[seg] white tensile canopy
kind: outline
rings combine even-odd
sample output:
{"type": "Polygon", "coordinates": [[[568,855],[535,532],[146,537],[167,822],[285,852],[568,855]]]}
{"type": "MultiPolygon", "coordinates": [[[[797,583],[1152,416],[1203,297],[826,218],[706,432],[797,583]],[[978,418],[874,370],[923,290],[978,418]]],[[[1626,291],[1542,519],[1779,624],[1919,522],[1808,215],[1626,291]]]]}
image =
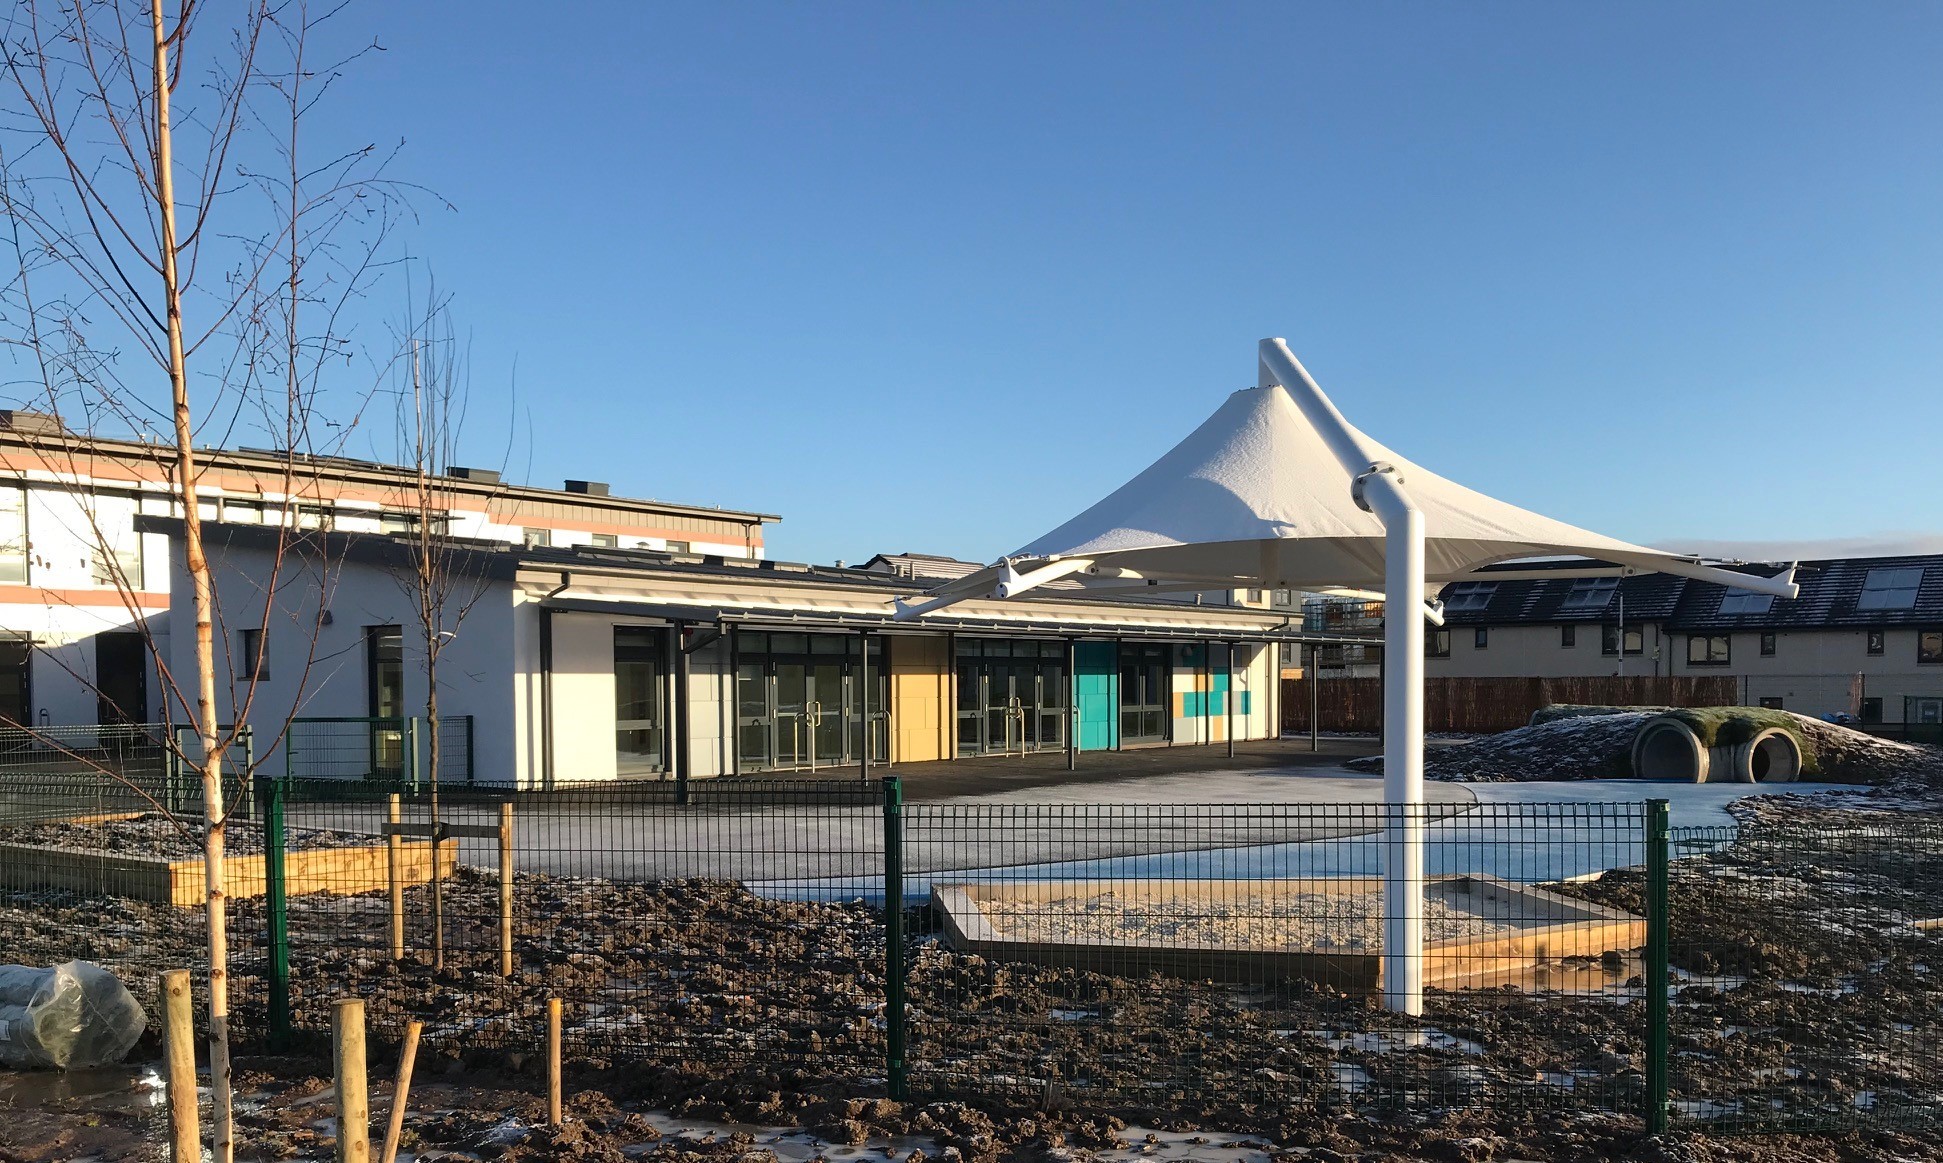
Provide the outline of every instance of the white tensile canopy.
{"type": "Polygon", "coordinates": [[[1623,542],[1543,516],[1471,490],[1408,461],[1348,423],[1279,338],[1259,345],[1259,387],[1236,392],[1202,425],[1163,457],[1098,503],[990,567],[951,582],[898,611],[903,620],[970,598],[1014,597],[1057,578],[1103,594],[1250,588],[1339,592],[1384,597],[1388,609],[1419,609],[1425,616],[1385,618],[1385,792],[1393,811],[1384,861],[1385,918],[1384,987],[1387,1005],[1413,1014],[1421,1009],[1423,621],[1441,619],[1440,608],[1424,606],[1425,587],[1465,579],[1508,580],[1528,575],[1511,568],[1480,568],[1530,558],[1584,557],[1582,568],[1546,567],[1540,576],[1565,579],[1663,571],[1782,597],[1796,596],[1792,567],[1773,578],[1731,571],[1688,557],[1623,542]]]}

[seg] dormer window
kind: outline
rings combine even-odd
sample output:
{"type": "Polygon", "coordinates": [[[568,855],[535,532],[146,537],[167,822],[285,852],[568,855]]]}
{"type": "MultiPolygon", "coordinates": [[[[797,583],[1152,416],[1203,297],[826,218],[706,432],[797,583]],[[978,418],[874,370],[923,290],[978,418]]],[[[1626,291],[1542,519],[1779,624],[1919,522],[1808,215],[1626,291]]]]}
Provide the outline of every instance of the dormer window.
{"type": "Polygon", "coordinates": [[[1910,609],[1914,607],[1924,572],[1921,567],[1877,567],[1869,570],[1856,605],[1856,610],[1893,610],[1910,609]]]}

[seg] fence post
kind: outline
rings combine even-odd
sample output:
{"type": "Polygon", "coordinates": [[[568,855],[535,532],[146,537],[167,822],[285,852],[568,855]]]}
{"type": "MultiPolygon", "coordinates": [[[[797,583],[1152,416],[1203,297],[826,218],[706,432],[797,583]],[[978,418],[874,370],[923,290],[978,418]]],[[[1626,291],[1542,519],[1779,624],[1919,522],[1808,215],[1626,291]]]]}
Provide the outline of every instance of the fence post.
{"type": "Polygon", "coordinates": [[[499,804],[498,840],[499,850],[500,958],[500,972],[502,977],[512,977],[516,967],[514,951],[514,805],[508,800],[499,804]]]}
{"type": "Polygon", "coordinates": [[[419,719],[415,716],[409,716],[404,719],[403,728],[407,783],[414,795],[419,792],[421,773],[421,761],[419,751],[419,734],[418,729],[419,719]]]}
{"type": "Polygon", "coordinates": [[[902,1101],[908,1096],[907,1069],[905,1059],[906,1042],[903,865],[901,782],[895,775],[882,779],[884,830],[884,867],[886,950],[885,978],[888,1092],[892,1099],[902,1101]]]}
{"type": "Polygon", "coordinates": [[[286,864],[285,782],[274,777],[258,777],[262,790],[265,860],[264,871],[269,953],[268,1008],[268,1041],[273,1050],[286,1046],[291,1031],[290,982],[286,864]]]}
{"type": "Polygon", "coordinates": [[[1654,798],[1646,803],[1646,942],[1643,978],[1647,1027],[1645,1053],[1646,1092],[1644,1117],[1648,1133],[1658,1135],[1668,1127],[1669,1001],[1669,845],[1668,800],[1654,798]]]}
{"type": "MultiPolygon", "coordinates": [[[[402,822],[402,807],[400,794],[388,795],[386,817],[388,827],[385,834],[387,869],[389,928],[389,949],[392,961],[402,960],[405,955],[405,939],[402,836],[397,829],[402,822]]],[[[431,840],[433,877],[437,877],[440,871],[438,838],[434,836],[431,840]]]]}

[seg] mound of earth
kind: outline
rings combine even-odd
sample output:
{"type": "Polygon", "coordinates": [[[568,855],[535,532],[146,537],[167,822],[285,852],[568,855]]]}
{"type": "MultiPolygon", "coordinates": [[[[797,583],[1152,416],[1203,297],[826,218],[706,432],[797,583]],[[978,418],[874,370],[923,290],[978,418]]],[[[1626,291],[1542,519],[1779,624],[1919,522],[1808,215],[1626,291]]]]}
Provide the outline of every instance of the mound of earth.
{"type": "MultiPolygon", "coordinates": [[[[1425,754],[1425,775],[1433,779],[1504,782],[1631,778],[1630,750],[1636,732],[1647,720],[1665,712],[1655,708],[1553,718],[1464,744],[1431,749],[1425,754]]],[[[1920,790],[1943,784],[1943,750],[1882,739],[1855,730],[1788,712],[1748,709],[1751,714],[1778,717],[1815,757],[1820,781],[1920,790]]],[[[1360,770],[1381,770],[1381,756],[1349,761],[1346,766],[1360,770]]],[[[1682,716],[1704,713],[1684,710],[1682,716]]]]}

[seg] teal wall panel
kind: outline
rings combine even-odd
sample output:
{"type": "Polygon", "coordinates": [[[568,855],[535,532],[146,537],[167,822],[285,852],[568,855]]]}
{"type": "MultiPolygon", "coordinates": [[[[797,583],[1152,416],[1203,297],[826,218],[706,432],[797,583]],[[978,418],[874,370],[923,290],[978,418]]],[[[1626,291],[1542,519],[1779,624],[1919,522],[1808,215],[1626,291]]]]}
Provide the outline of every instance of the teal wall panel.
{"type": "Polygon", "coordinates": [[[1118,745],[1119,704],[1117,654],[1114,643],[1083,642],[1075,644],[1075,691],[1078,720],[1077,746],[1081,750],[1110,750],[1118,745]]]}

